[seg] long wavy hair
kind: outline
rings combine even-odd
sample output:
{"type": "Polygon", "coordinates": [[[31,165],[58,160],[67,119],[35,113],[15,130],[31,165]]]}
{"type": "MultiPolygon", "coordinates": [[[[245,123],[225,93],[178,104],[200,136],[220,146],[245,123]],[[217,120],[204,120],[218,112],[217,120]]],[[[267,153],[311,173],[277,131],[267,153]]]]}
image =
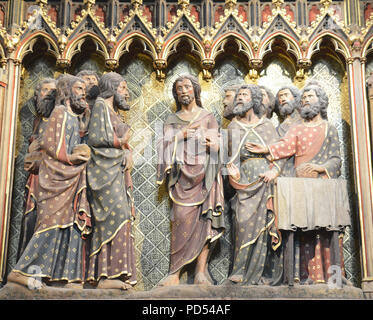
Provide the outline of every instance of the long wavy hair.
{"type": "Polygon", "coordinates": [[[91,70],[81,70],[80,72],[76,74],[76,76],[82,78],[84,76],[90,76],[92,75],[96,77],[98,83],[100,79],[98,75],[95,71],[91,70]]]}
{"type": "Polygon", "coordinates": [[[84,80],[78,77],[68,74],[64,74],[59,77],[58,76],[56,87],[56,105],[66,105],[66,101],[70,99],[71,99],[72,93],[71,87],[78,81],[84,83],[85,83],[84,80]]]}
{"type": "Polygon", "coordinates": [[[104,99],[110,98],[110,97],[114,96],[117,91],[117,89],[121,82],[125,81],[125,79],[119,74],[115,72],[109,72],[105,74],[104,74],[99,81],[99,90],[100,92],[99,97],[101,97],[104,99]]]}
{"type": "Polygon", "coordinates": [[[262,102],[263,96],[261,90],[261,89],[258,85],[250,84],[243,84],[245,85],[241,85],[239,89],[237,90],[234,101],[234,106],[236,103],[236,101],[239,91],[248,89],[250,91],[251,95],[251,101],[253,110],[256,115],[260,118],[262,117],[265,112],[265,109],[262,102]]]}
{"type": "Polygon", "coordinates": [[[302,97],[304,93],[313,90],[318,98],[319,99],[320,109],[320,114],[322,118],[323,119],[328,120],[327,111],[329,100],[325,90],[319,85],[315,84],[310,84],[305,87],[304,87],[302,91],[301,96],[302,97]]]}
{"type": "Polygon", "coordinates": [[[285,85],[278,90],[275,99],[275,105],[274,110],[276,114],[280,116],[279,101],[279,92],[286,89],[290,90],[293,96],[295,101],[294,101],[296,108],[297,109],[299,110],[301,99],[301,93],[299,89],[294,86],[290,85],[285,85]]]}
{"type": "Polygon", "coordinates": [[[49,77],[46,77],[36,84],[34,91],[34,98],[36,103],[38,98],[38,97],[40,93],[41,89],[44,84],[51,83],[57,83],[57,80],[53,78],[49,77]]]}
{"type": "Polygon", "coordinates": [[[173,84],[172,91],[173,96],[175,100],[177,108],[177,111],[181,110],[181,104],[178,100],[178,98],[176,88],[177,83],[186,79],[190,80],[192,84],[196,103],[199,107],[204,108],[202,107],[201,96],[201,87],[199,83],[197,78],[191,75],[182,75],[176,79],[173,84]]]}

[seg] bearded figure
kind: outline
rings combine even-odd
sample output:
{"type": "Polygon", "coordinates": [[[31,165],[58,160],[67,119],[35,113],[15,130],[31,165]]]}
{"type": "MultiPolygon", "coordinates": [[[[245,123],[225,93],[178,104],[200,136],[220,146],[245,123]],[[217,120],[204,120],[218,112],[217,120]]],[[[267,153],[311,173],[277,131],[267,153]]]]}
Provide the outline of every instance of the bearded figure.
{"type": "Polygon", "coordinates": [[[130,110],[128,99],[129,95],[127,83],[122,76],[113,72],[104,74],[99,82],[100,95],[96,100],[92,110],[88,133],[88,144],[92,151],[92,156],[87,169],[89,196],[93,221],[93,232],[91,240],[87,281],[97,284],[97,288],[104,289],[118,289],[127,290],[137,283],[136,276],[134,245],[132,230],[132,225],[135,218],[134,202],[132,194],[133,189],[131,177],[131,170],[133,165],[132,152],[128,144],[130,128],[128,124],[122,122],[120,112],[130,110]]]}
{"type": "Polygon", "coordinates": [[[219,161],[219,129],[217,121],[211,113],[202,108],[200,96],[201,88],[196,78],[188,75],[182,76],[175,80],[172,91],[176,102],[177,111],[166,119],[163,129],[163,135],[159,142],[158,151],[157,183],[161,185],[166,181],[170,197],[172,201],[171,218],[171,246],[169,274],[159,285],[178,285],[180,278],[181,270],[195,260],[196,264],[194,284],[213,284],[208,272],[208,258],[213,246],[224,231],[223,207],[224,203],[223,187],[219,161]]]}
{"type": "Polygon", "coordinates": [[[40,163],[42,156],[40,145],[47,122],[52,111],[55,105],[56,91],[56,80],[51,78],[45,78],[36,86],[34,96],[35,108],[37,116],[34,121],[33,132],[29,140],[30,144],[24,162],[24,168],[29,174],[26,184],[25,201],[25,210],[22,219],[20,234],[20,239],[17,258],[21,256],[29,241],[33,235],[36,221],[36,208],[38,189],[38,176],[40,163]]]}
{"type": "Polygon", "coordinates": [[[246,144],[254,142],[263,142],[267,144],[277,141],[279,137],[272,123],[266,116],[266,111],[263,107],[263,97],[260,88],[256,85],[242,85],[236,95],[234,112],[236,116],[228,127],[229,133],[229,150],[230,158],[227,166],[229,181],[236,193],[232,200],[234,237],[234,255],[232,271],[225,284],[246,285],[280,285],[282,274],[281,236],[276,225],[276,213],[273,206],[274,181],[280,173],[283,165],[281,161],[270,161],[264,156],[251,153],[246,150],[246,144]]]}
{"type": "Polygon", "coordinates": [[[76,76],[83,79],[85,81],[86,87],[86,100],[89,106],[90,110],[92,109],[95,102],[100,92],[99,87],[99,81],[100,79],[96,72],[95,72],[91,70],[81,70],[76,76]]]}
{"type": "Polygon", "coordinates": [[[82,79],[68,75],[63,75],[57,82],[56,106],[50,116],[40,142],[42,157],[39,168],[39,180],[37,198],[37,208],[36,221],[34,233],[12,272],[8,275],[8,280],[28,287],[31,278],[34,287],[41,287],[46,282],[53,285],[82,288],[85,270],[84,259],[84,240],[91,231],[90,211],[86,193],[86,166],[90,156],[90,150],[88,146],[81,143],[81,138],[79,134],[79,114],[83,113],[87,106],[85,99],[85,85],[82,79]],[[41,281],[34,278],[40,277],[41,281]]]}
{"type": "Polygon", "coordinates": [[[287,218],[279,222],[284,230],[296,231],[300,245],[294,248],[294,256],[287,256],[292,261],[288,264],[299,271],[299,281],[304,284],[326,283],[331,275],[329,271],[331,266],[339,266],[343,283],[350,284],[345,277],[343,257],[343,236],[345,228],[350,225],[349,208],[345,180],[337,179],[341,174],[340,144],[336,128],[327,121],[328,98],[325,92],[319,85],[309,85],[302,89],[300,115],[302,119],[302,123],[295,125],[289,129],[288,133],[278,142],[267,145],[253,144],[246,146],[250,152],[264,154],[271,160],[284,159],[295,156],[294,168],[296,177],[303,179],[285,178],[279,179],[277,183],[279,190],[278,200],[282,210],[287,212],[287,218]],[[285,204],[286,209],[281,207],[285,204]]]}

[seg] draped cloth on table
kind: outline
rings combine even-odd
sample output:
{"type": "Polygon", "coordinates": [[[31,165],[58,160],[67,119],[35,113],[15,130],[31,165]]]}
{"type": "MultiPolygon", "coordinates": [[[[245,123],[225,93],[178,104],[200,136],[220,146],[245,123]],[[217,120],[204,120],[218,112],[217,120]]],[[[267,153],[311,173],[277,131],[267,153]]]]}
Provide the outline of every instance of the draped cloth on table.
{"type": "Polygon", "coordinates": [[[83,240],[91,231],[90,211],[86,195],[86,163],[74,166],[69,160],[69,155],[75,146],[81,143],[79,132],[79,121],[76,115],[68,111],[65,106],[56,106],[49,119],[40,144],[43,152],[42,159],[39,169],[39,180],[37,198],[37,214],[34,234],[16,265],[14,271],[33,276],[37,275],[53,280],[82,281],[84,277],[84,268],[83,257],[84,253],[83,240]],[[38,266],[37,271],[33,270],[32,266],[38,266]]]}
{"type": "Polygon", "coordinates": [[[276,214],[273,209],[273,183],[266,183],[261,180],[259,175],[269,170],[276,170],[281,171],[284,161],[271,162],[262,155],[254,154],[245,149],[245,144],[249,142],[264,144],[276,141],[279,137],[273,125],[268,119],[262,118],[256,124],[248,125],[236,120],[232,121],[228,128],[231,142],[231,155],[230,163],[233,168],[229,169],[229,179],[231,184],[236,190],[236,195],[233,199],[232,206],[235,213],[234,220],[234,240],[235,246],[233,268],[229,280],[246,284],[258,284],[265,280],[274,285],[279,283],[282,273],[281,251],[277,249],[281,246],[281,235],[278,230],[276,214]]]}
{"type": "Polygon", "coordinates": [[[218,125],[213,115],[202,108],[195,118],[190,121],[185,121],[180,118],[177,113],[169,116],[164,124],[163,135],[158,146],[157,184],[162,184],[166,179],[170,198],[173,202],[171,213],[171,240],[170,273],[174,273],[198,257],[204,246],[207,242],[213,242],[222,235],[224,228],[224,221],[222,213],[224,209],[224,199],[222,179],[220,171],[219,154],[211,150],[207,150],[203,143],[206,132],[214,137],[214,141],[219,142],[218,125]],[[177,132],[192,123],[198,124],[198,128],[194,135],[189,136],[185,139],[178,141],[176,136],[177,132]]]}
{"type": "MultiPolygon", "coordinates": [[[[296,185],[290,185],[286,179],[279,181],[279,207],[282,211],[286,210],[286,216],[281,216],[281,227],[287,230],[299,230],[296,235],[296,240],[300,242],[298,250],[300,258],[299,263],[300,280],[311,280],[316,283],[325,283],[331,275],[328,270],[331,264],[341,266],[343,277],[344,274],[343,243],[342,239],[345,228],[350,225],[349,209],[346,183],[342,180],[336,180],[341,174],[341,161],[338,134],[336,128],[324,120],[314,125],[304,122],[291,127],[286,135],[277,142],[268,146],[272,159],[279,159],[295,155],[295,161],[294,165],[296,172],[306,163],[310,163],[323,166],[327,170],[313,178],[305,178],[298,180],[296,185]],[[315,181],[318,179],[330,179],[330,181],[315,181]],[[303,212],[294,212],[302,209],[303,212]],[[298,198],[294,199],[297,194],[298,198]]],[[[302,178],[302,173],[297,173],[298,178],[302,178]]]]}
{"type": "Polygon", "coordinates": [[[123,277],[125,281],[131,284],[136,284],[134,245],[132,230],[132,221],[134,217],[134,206],[132,193],[133,189],[131,177],[128,170],[124,171],[126,156],[131,152],[127,143],[121,146],[120,139],[126,136],[130,128],[127,124],[121,122],[120,116],[108,107],[102,98],[98,98],[92,110],[88,133],[88,144],[92,150],[87,169],[89,197],[94,224],[91,242],[88,276],[87,280],[98,280],[102,277],[112,278],[123,277]]]}

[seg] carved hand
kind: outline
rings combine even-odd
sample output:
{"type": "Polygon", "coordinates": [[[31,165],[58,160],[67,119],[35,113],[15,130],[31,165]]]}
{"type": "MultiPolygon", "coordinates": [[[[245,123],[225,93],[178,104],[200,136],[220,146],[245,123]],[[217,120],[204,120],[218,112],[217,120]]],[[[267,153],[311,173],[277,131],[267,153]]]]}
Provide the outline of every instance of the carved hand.
{"type": "Polygon", "coordinates": [[[299,177],[313,178],[317,178],[318,174],[321,173],[325,172],[325,167],[323,167],[323,166],[311,163],[305,163],[296,168],[296,176],[299,177]]]}
{"type": "Polygon", "coordinates": [[[80,164],[84,162],[87,162],[90,158],[90,148],[85,144],[79,144],[81,145],[76,145],[73,150],[72,154],[68,156],[71,163],[75,165],[80,164]]]}
{"type": "Polygon", "coordinates": [[[31,153],[40,149],[40,143],[38,139],[35,139],[29,146],[29,148],[28,152],[31,153]]]}
{"type": "Polygon", "coordinates": [[[251,151],[249,152],[260,154],[264,154],[269,153],[268,147],[264,146],[260,144],[254,143],[249,143],[251,142],[245,144],[245,146],[246,150],[251,151]]]}
{"type": "Polygon", "coordinates": [[[124,167],[123,170],[123,172],[127,170],[132,171],[134,163],[132,156],[132,152],[128,152],[127,154],[126,152],[122,163],[124,167]]]}
{"type": "Polygon", "coordinates": [[[259,175],[263,180],[263,181],[267,183],[274,180],[274,179],[278,177],[279,173],[277,170],[269,170],[264,173],[259,175]]]}

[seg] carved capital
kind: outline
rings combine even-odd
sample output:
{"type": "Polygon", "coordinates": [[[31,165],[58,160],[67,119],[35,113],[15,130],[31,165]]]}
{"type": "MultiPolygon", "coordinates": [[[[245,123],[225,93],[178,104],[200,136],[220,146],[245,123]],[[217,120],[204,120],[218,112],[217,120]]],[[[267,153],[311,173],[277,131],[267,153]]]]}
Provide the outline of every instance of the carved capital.
{"type": "Polygon", "coordinates": [[[10,54],[15,50],[20,40],[20,38],[19,37],[14,35],[14,36],[7,34],[5,38],[4,39],[5,44],[7,52],[10,54]]]}
{"type": "Polygon", "coordinates": [[[164,80],[166,76],[164,69],[165,70],[167,66],[167,61],[164,59],[157,59],[153,62],[153,66],[156,72],[156,77],[158,81],[164,81],[164,80]]]}
{"type": "Polygon", "coordinates": [[[56,62],[56,66],[59,68],[64,69],[68,68],[70,65],[70,61],[67,59],[58,58],[56,62]]]}
{"type": "Polygon", "coordinates": [[[348,64],[352,64],[356,61],[354,60],[358,60],[361,64],[362,62],[362,64],[366,62],[366,58],[359,56],[355,56],[347,58],[347,62],[348,64]]]}
{"type": "Polygon", "coordinates": [[[249,62],[250,69],[251,68],[257,70],[262,67],[263,63],[263,60],[259,59],[251,59],[249,62]]]}
{"type": "Polygon", "coordinates": [[[3,69],[5,69],[5,68],[7,64],[7,60],[8,59],[4,58],[0,60],[0,64],[3,69]]]}
{"type": "Polygon", "coordinates": [[[257,79],[258,81],[259,75],[259,74],[257,70],[255,69],[250,69],[249,72],[249,77],[252,82],[256,83],[257,79]]]}
{"type": "Polygon", "coordinates": [[[112,71],[116,69],[117,68],[119,64],[117,59],[106,59],[105,61],[105,65],[108,69],[112,71]]]}
{"type": "Polygon", "coordinates": [[[312,61],[309,59],[299,59],[297,62],[298,67],[302,69],[309,69],[312,65],[312,61]]]}
{"type": "Polygon", "coordinates": [[[213,68],[215,64],[215,61],[212,59],[203,59],[201,63],[203,70],[203,79],[207,81],[211,80],[212,76],[211,71],[213,68]]]}

